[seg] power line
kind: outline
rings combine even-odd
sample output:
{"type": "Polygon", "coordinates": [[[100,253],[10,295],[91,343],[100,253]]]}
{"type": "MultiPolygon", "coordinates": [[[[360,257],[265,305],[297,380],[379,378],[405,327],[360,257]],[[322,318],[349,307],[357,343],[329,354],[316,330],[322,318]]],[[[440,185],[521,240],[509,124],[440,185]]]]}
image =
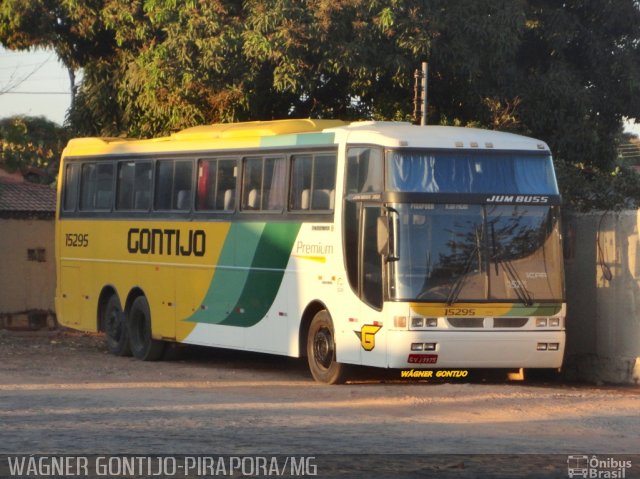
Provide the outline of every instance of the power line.
{"type": "Polygon", "coordinates": [[[10,91],[6,92],[2,92],[1,94],[6,95],[71,95],[71,92],[42,92],[30,91],[32,92],[26,91],[10,91]]]}
{"type": "Polygon", "coordinates": [[[1,88],[0,89],[0,95],[12,93],[15,88],[17,88],[41,69],[51,58],[53,54],[50,54],[45,61],[41,63],[29,73],[25,77],[13,79],[13,74],[11,79],[9,80],[8,84],[1,88]]]}

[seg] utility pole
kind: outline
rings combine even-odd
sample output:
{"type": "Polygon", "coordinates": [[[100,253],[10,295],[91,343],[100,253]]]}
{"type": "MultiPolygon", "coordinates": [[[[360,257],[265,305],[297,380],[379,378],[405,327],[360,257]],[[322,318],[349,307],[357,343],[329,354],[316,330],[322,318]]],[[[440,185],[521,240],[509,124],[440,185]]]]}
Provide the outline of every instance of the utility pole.
{"type": "Polygon", "coordinates": [[[427,115],[427,88],[428,66],[427,62],[422,62],[422,69],[420,70],[416,69],[414,75],[414,121],[422,126],[426,125],[427,115]]]}

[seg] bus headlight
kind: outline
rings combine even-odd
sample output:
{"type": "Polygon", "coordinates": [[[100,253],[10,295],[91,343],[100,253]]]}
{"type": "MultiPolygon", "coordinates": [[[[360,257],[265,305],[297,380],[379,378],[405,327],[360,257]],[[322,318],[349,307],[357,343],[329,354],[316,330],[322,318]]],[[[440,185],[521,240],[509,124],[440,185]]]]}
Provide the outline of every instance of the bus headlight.
{"type": "Polygon", "coordinates": [[[552,327],[559,327],[560,325],[560,318],[549,318],[549,326],[552,327]]]}
{"type": "Polygon", "coordinates": [[[422,351],[424,347],[424,344],[422,343],[412,343],[411,346],[411,350],[414,351],[422,351]]]}
{"type": "Polygon", "coordinates": [[[547,318],[536,318],[536,327],[547,327],[547,318]]]}
{"type": "Polygon", "coordinates": [[[433,317],[431,318],[426,318],[426,326],[429,327],[437,327],[438,319],[433,317]]]}
{"type": "Polygon", "coordinates": [[[424,327],[424,318],[420,317],[412,317],[411,320],[411,327],[414,328],[420,328],[424,327]]]}

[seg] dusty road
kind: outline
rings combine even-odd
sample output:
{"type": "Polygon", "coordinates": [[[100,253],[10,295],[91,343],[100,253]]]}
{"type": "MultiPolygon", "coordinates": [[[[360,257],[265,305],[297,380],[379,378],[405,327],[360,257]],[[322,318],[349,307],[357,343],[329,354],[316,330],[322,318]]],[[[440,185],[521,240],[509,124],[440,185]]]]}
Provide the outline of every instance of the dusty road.
{"type": "MultiPolygon", "coordinates": [[[[469,381],[425,382],[400,380],[399,373],[386,374],[383,381],[365,380],[341,386],[326,386],[313,383],[302,360],[216,350],[189,349],[174,351],[173,359],[152,364],[108,355],[99,336],[65,332],[0,332],[0,454],[305,454],[416,454],[440,457],[438,477],[475,477],[457,458],[441,454],[558,454],[555,460],[565,463],[567,454],[640,454],[640,389],[555,384],[469,381]],[[459,475],[461,468],[470,476],[459,475]]],[[[419,478],[430,468],[419,466],[419,478]]],[[[530,477],[544,477],[529,470],[530,477]]]]}

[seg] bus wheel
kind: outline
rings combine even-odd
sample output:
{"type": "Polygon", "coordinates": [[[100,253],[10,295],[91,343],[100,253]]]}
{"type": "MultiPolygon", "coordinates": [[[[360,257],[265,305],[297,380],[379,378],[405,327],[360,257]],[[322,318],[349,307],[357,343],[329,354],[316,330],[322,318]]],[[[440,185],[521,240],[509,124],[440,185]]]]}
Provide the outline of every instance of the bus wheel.
{"type": "Polygon", "coordinates": [[[108,301],[103,312],[104,328],[106,335],[106,342],[107,350],[112,354],[118,356],[131,356],[131,350],[129,344],[129,336],[121,306],[117,295],[113,294],[108,301]]]}
{"type": "Polygon", "coordinates": [[[164,351],[165,344],[164,341],[154,340],[151,335],[151,319],[149,306],[145,296],[139,296],[134,300],[129,312],[128,323],[129,339],[132,353],[135,358],[145,361],[154,361],[160,359],[164,351]]]}
{"type": "Polygon", "coordinates": [[[312,320],[309,329],[307,340],[307,355],[310,372],[316,381],[328,384],[338,384],[342,383],[346,380],[347,366],[341,363],[336,362],[336,351],[334,337],[334,330],[331,318],[326,310],[317,313],[312,320]]]}

